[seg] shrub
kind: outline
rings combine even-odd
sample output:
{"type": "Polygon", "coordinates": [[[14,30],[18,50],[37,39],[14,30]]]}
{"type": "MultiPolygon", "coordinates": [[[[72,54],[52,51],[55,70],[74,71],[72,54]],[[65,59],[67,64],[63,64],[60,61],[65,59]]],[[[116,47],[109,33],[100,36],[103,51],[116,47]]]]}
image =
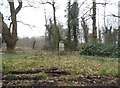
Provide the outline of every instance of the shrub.
{"type": "Polygon", "coordinates": [[[108,45],[102,44],[99,44],[95,45],[86,45],[81,48],[80,49],[80,54],[84,55],[97,56],[102,56],[105,57],[103,56],[112,57],[118,57],[118,52],[117,45],[108,45]]]}

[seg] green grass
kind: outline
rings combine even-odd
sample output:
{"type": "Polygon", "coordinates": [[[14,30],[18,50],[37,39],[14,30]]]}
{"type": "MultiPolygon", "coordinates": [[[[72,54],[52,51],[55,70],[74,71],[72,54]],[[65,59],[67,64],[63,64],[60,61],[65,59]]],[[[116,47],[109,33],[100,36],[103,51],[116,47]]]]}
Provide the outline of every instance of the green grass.
{"type": "Polygon", "coordinates": [[[70,55],[65,55],[61,56],[54,54],[36,54],[32,52],[20,52],[16,54],[3,54],[2,59],[3,72],[5,73],[9,73],[11,71],[37,71],[35,70],[43,71],[47,69],[53,68],[54,67],[58,68],[59,71],[64,71],[68,72],[72,75],[92,75],[109,76],[118,76],[118,62],[116,58],[112,58],[94,57],[88,56],[70,55]]]}
{"type": "MultiPolygon", "coordinates": [[[[79,77],[92,76],[116,77],[117,75],[117,78],[120,74],[118,74],[118,63],[117,58],[108,58],[88,56],[78,55],[71,54],[61,55],[61,56],[54,53],[44,53],[25,51],[27,52],[18,52],[15,54],[3,54],[2,57],[3,76],[3,78],[6,78],[13,81],[9,82],[12,85],[19,85],[26,86],[31,85],[35,83],[39,82],[43,83],[52,82],[51,80],[59,80],[60,85],[65,86],[76,85],[78,85],[74,83],[76,79],[79,79],[79,77]],[[60,74],[60,76],[55,76],[57,77],[52,76],[48,73],[45,72],[48,71],[52,71],[50,70],[55,68],[57,68],[58,69],[54,71],[62,72],[66,72],[70,74],[66,75],[60,74]],[[17,78],[17,80],[12,80],[13,78],[17,78]],[[36,77],[39,81],[35,81],[36,77]],[[16,73],[17,72],[19,73],[16,73]],[[32,72],[34,73],[31,73],[32,72]]],[[[7,83],[7,80],[5,81],[3,81],[3,85],[9,85],[5,83],[7,83]]]]}
{"type": "Polygon", "coordinates": [[[20,59],[25,58],[29,56],[30,57],[35,54],[33,52],[29,52],[25,51],[27,52],[18,52],[14,54],[3,54],[2,57],[4,59],[20,59]]]}

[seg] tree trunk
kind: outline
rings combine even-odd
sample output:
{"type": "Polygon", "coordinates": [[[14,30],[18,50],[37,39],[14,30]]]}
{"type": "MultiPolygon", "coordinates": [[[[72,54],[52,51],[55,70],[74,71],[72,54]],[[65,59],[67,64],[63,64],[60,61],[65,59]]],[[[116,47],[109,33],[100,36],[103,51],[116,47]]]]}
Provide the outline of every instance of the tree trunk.
{"type": "Polygon", "coordinates": [[[56,13],[55,2],[53,2],[53,12],[54,22],[55,28],[56,32],[55,30],[56,34],[56,49],[59,50],[59,31],[57,27],[56,18],[56,13]]]}
{"type": "Polygon", "coordinates": [[[55,2],[53,0],[52,3],[49,2],[50,5],[52,5],[53,9],[53,17],[54,23],[55,35],[55,40],[54,38],[55,46],[56,50],[59,50],[59,31],[57,27],[56,16],[56,11],[55,2]]]}
{"type": "Polygon", "coordinates": [[[6,43],[7,46],[6,53],[15,53],[16,52],[15,47],[16,45],[16,41],[10,41],[6,43]]]}
{"type": "Polygon", "coordinates": [[[76,52],[78,44],[78,40],[76,30],[77,29],[76,26],[73,26],[73,33],[74,41],[73,39],[74,45],[74,49],[76,52]]]}
{"type": "Polygon", "coordinates": [[[92,42],[93,44],[97,44],[97,33],[96,20],[96,0],[93,0],[93,17],[92,15],[93,23],[93,36],[92,39],[93,37],[92,42]]]}
{"type": "Polygon", "coordinates": [[[71,14],[71,10],[70,12],[71,8],[71,1],[69,0],[68,5],[68,25],[67,23],[68,29],[68,30],[67,34],[68,32],[67,37],[67,48],[70,49],[71,49],[71,45],[70,47],[71,41],[71,25],[70,27],[71,23],[70,25],[71,18],[70,20],[71,16],[70,18],[71,14]]]}
{"type": "Polygon", "coordinates": [[[11,35],[10,31],[5,22],[3,20],[3,22],[2,26],[3,24],[2,28],[3,26],[2,31],[2,39],[3,37],[5,44],[6,42],[6,53],[15,53],[15,49],[17,38],[17,36],[15,36],[11,35]]]}
{"type": "Polygon", "coordinates": [[[89,27],[88,29],[87,25],[85,21],[85,18],[83,16],[82,19],[81,25],[83,30],[85,43],[87,44],[88,42],[88,33],[89,27]]]}
{"type": "MultiPolygon", "coordinates": [[[[118,58],[120,58],[120,25],[118,28],[118,58]]],[[[120,63],[120,60],[119,61],[120,63]]]]}
{"type": "Polygon", "coordinates": [[[99,41],[100,45],[102,42],[101,31],[100,29],[99,31],[99,41]]]}

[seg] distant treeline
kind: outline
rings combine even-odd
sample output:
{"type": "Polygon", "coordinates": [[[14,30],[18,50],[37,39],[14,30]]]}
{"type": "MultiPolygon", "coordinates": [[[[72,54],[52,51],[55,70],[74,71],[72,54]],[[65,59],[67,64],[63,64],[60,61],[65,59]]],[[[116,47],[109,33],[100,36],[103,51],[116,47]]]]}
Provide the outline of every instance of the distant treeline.
{"type": "MultiPolygon", "coordinates": [[[[18,38],[18,39],[17,43],[16,48],[21,48],[25,49],[26,48],[31,49],[35,48],[33,49],[43,49],[45,44],[45,37],[43,36],[39,36],[41,37],[37,37],[27,38],[29,37],[22,38],[18,38]]],[[[3,43],[2,46],[5,47],[5,43],[3,43]]]]}

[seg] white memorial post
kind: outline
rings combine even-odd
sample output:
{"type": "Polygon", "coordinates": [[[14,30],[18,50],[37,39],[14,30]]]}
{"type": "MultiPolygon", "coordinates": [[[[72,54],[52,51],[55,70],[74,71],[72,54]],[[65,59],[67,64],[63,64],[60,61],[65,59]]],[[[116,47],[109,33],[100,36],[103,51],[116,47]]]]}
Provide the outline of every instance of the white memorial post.
{"type": "MultiPolygon", "coordinates": [[[[0,52],[0,88],[2,87],[2,53],[0,52]]],[[[2,37],[1,33],[2,34],[2,17],[4,16],[1,14],[1,12],[0,12],[0,37],[2,37]]],[[[0,39],[0,43],[2,43],[0,39]]],[[[2,45],[2,44],[0,44],[0,45],[2,45]]],[[[1,47],[1,46],[0,46],[1,47]]],[[[0,48],[1,49],[1,48],[0,48]]],[[[2,51],[2,50],[1,51],[2,51]]]]}
{"type": "Polygon", "coordinates": [[[59,43],[59,54],[64,54],[64,44],[61,40],[59,43]]]}

